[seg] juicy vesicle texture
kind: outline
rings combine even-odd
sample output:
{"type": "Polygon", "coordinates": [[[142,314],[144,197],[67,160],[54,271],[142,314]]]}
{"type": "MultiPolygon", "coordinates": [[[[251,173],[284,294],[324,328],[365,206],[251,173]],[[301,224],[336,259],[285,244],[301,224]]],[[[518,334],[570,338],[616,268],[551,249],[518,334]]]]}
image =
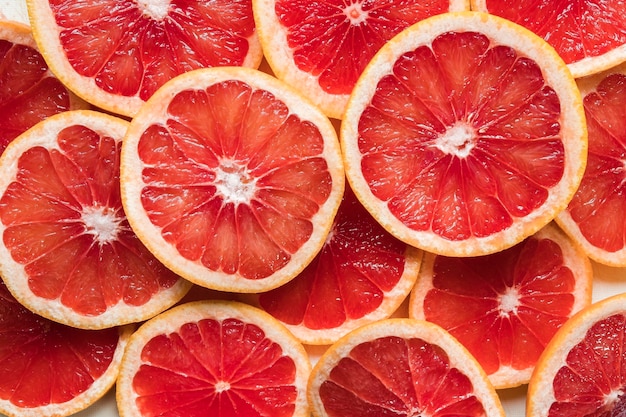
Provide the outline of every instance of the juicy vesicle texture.
{"type": "Polygon", "coordinates": [[[361,170],[373,194],[386,203],[391,213],[410,228],[420,231],[431,231],[448,240],[463,240],[472,237],[486,237],[507,228],[514,220],[530,214],[546,201],[550,188],[558,183],[564,172],[564,148],[560,136],[560,103],[555,91],[545,84],[541,70],[535,62],[518,54],[510,47],[491,44],[486,36],[472,32],[449,32],[434,39],[431,46],[422,46],[401,56],[394,65],[393,73],[382,78],[370,103],[363,112],[359,121],[358,147],[362,155],[361,170]]]}
{"type": "Polygon", "coordinates": [[[0,39],[0,153],[2,153],[8,144],[16,137],[43,119],[71,108],[68,90],[62,85],[60,81],[51,75],[43,58],[35,49],[25,45],[15,44],[6,40],[0,39]]]}
{"type": "Polygon", "coordinates": [[[94,78],[97,85],[104,91],[125,96],[138,96],[145,100],[151,96],[157,88],[170,78],[193,69],[229,65],[241,65],[249,50],[248,38],[254,34],[255,28],[250,0],[217,1],[185,0],[172,0],[167,2],[138,2],[133,0],[100,0],[88,2],[77,2],[73,0],[51,0],[50,5],[60,32],[60,41],[72,67],[82,76],[94,78]]]}
{"type": "Polygon", "coordinates": [[[486,0],[488,12],[501,16],[528,28],[543,38],[551,44],[568,64],[590,57],[598,56],[626,43],[626,23],[623,18],[626,13],[626,3],[617,1],[599,0],[531,0],[510,2],[506,0],[486,0]]]}
{"type": "Polygon", "coordinates": [[[586,170],[580,185],[567,209],[583,235],[591,244],[606,251],[613,252],[624,248],[626,244],[626,172],[625,168],[626,156],[626,123],[624,110],[626,103],[626,76],[621,74],[613,74],[601,82],[595,92],[588,94],[583,101],[587,120],[589,149],[586,170]]]}
{"type": "Polygon", "coordinates": [[[328,239],[318,255],[299,276],[277,289],[259,294],[260,305],[271,314],[286,323],[295,325],[302,324],[311,329],[333,328],[341,325],[347,320],[354,320],[362,317],[378,308],[384,299],[385,293],[393,289],[403,275],[406,245],[393,237],[378,224],[358,201],[350,189],[346,189],[345,195],[336,217],[328,239]]]}
{"type": "Polygon", "coordinates": [[[425,318],[444,327],[472,352],[487,373],[493,373],[503,366],[522,370],[534,365],[550,339],[571,314],[574,301],[575,278],[571,270],[563,264],[563,256],[560,248],[553,240],[529,238],[523,242],[511,248],[495,254],[472,258],[456,258],[437,256],[433,268],[433,287],[424,298],[424,310],[425,318]]]}
{"type": "Polygon", "coordinates": [[[408,26],[430,16],[449,11],[449,0],[434,0],[426,2],[413,0],[326,0],[311,2],[292,0],[276,0],[275,12],[280,22],[286,29],[288,45],[293,51],[294,61],[300,70],[319,77],[319,83],[323,90],[332,94],[350,94],[357,79],[367,64],[384,43],[408,26]]]}
{"type": "Polygon", "coordinates": [[[80,330],[49,321],[31,312],[18,303],[11,295],[4,284],[0,280],[0,399],[9,401],[17,406],[28,408],[66,402],[88,389],[108,368],[112,361],[118,343],[119,335],[117,328],[94,331],[80,330]]]}
{"type": "Polygon", "coordinates": [[[151,222],[162,229],[162,236],[186,258],[200,263],[211,270],[240,275],[248,279],[265,278],[287,264],[291,257],[311,236],[313,229],[311,218],[330,195],[332,180],[323,154],[325,142],[316,126],[291,114],[285,104],[267,91],[253,88],[241,81],[225,81],[213,85],[204,90],[185,91],[178,94],[169,105],[167,123],[151,125],[139,139],[138,154],[144,165],[142,176],[146,185],[142,192],[141,201],[151,222]]]}
{"type": "Polygon", "coordinates": [[[284,355],[281,347],[266,336],[261,328],[234,318],[221,320],[207,319],[185,324],[175,332],[156,336],[147,342],[141,353],[142,364],[133,379],[133,386],[138,395],[136,403],[143,416],[177,415],[198,416],[210,415],[223,417],[236,416],[269,416],[284,417],[291,416],[295,408],[294,404],[297,394],[294,384],[296,369],[294,361],[289,357],[284,355]]]}
{"type": "Polygon", "coordinates": [[[436,417],[453,415],[474,416],[483,416],[485,411],[482,405],[473,393],[473,386],[468,377],[450,365],[447,354],[439,347],[417,338],[407,339],[389,336],[380,338],[358,345],[332,369],[328,379],[321,384],[319,393],[326,412],[331,417],[417,416],[424,415],[436,417]]]}
{"type": "Polygon", "coordinates": [[[598,321],[588,330],[583,340],[572,348],[566,358],[566,364],[558,370],[553,382],[555,397],[556,401],[551,405],[548,417],[599,416],[622,416],[626,410],[626,363],[624,356],[626,349],[626,339],[625,335],[626,321],[624,314],[615,314],[598,321]]]}
{"type": "Polygon", "coordinates": [[[103,136],[85,126],[73,125],[62,130],[58,135],[57,148],[49,149],[39,146],[31,148],[19,157],[16,177],[0,199],[0,219],[5,227],[2,238],[13,259],[24,266],[30,289],[36,296],[58,301],[80,314],[94,316],[104,313],[109,307],[121,302],[136,306],[145,304],[156,293],[175,284],[179,278],[156,260],[139,241],[127,222],[121,203],[119,187],[119,158],[121,143],[110,137],[103,136]]]}

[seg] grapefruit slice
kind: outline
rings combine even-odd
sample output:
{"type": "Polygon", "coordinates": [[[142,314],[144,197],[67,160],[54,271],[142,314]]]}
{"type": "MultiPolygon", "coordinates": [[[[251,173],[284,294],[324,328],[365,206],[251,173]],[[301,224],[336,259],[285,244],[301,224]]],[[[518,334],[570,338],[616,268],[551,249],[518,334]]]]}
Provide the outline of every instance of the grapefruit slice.
{"type": "Polygon", "coordinates": [[[165,265],[196,284],[217,290],[244,293],[268,291],[291,280],[313,259],[324,243],[340,203],[344,188],[344,173],[336,132],[329,119],[300,95],[275,78],[258,70],[239,67],[217,68],[197,70],[178,76],[159,89],[131,122],[122,151],[122,199],[130,224],[143,242],[165,265]]]}
{"type": "Polygon", "coordinates": [[[591,303],[592,275],[591,262],[557,226],[551,223],[537,233],[511,248],[494,254],[470,258],[454,258],[426,253],[418,281],[411,295],[409,307],[409,317],[427,320],[443,327],[462,343],[480,363],[497,389],[509,388],[527,384],[538,358],[558,328],[574,314],[591,303]]]}
{"type": "Polygon", "coordinates": [[[351,96],[341,128],[341,139],[347,177],[356,195],[383,226],[401,240],[430,252],[451,256],[478,256],[496,252],[515,245],[547,224],[568,204],[581,180],[586,163],[587,135],[580,94],[573,78],[561,59],[547,43],[527,29],[498,17],[478,12],[443,13],[426,19],[401,32],[380,50],[364,71],[351,96]]]}
{"type": "Polygon", "coordinates": [[[383,229],[367,212],[348,187],[325,244],[315,259],[295,278],[283,286],[256,296],[256,304],[282,322],[301,342],[311,345],[325,345],[333,343],[350,331],[366,323],[390,317],[400,306],[411,290],[417,278],[422,252],[396,239],[383,229]]]}
{"type": "Polygon", "coordinates": [[[16,299],[31,310],[52,320],[76,327],[96,329],[145,320],[169,307],[183,297],[191,285],[160,264],[140,242],[130,228],[122,208],[119,192],[119,157],[122,138],[129,124],[115,117],[88,110],[75,110],[52,116],[39,123],[11,143],[0,159],[0,272],[7,286],[16,299]]]}
{"type": "Polygon", "coordinates": [[[133,328],[129,326],[99,330],[82,330],[53,322],[29,311],[14,299],[2,281],[0,282],[0,413],[10,416],[31,417],[58,417],[71,415],[84,409],[96,402],[112,387],[118,375],[123,353],[133,328]]]}
{"type": "Polygon", "coordinates": [[[262,60],[262,52],[256,33],[250,0],[183,1],[173,0],[102,0],[78,4],[73,0],[27,0],[28,11],[35,39],[51,70],[72,90],[87,101],[103,109],[126,116],[134,116],[142,104],[167,80],[179,74],[194,69],[215,66],[239,65],[257,67],[262,60]]]}
{"type": "Polygon", "coordinates": [[[626,350],[626,294],[619,294],[599,301],[584,309],[569,320],[560,328],[546,348],[538,362],[529,384],[527,398],[527,415],[539,417],[592,416],[616,416],[623,415],[626,405],[624,390],[626,383],[626,372],[624,372],[624,357],[626,350]]]}
{"type": "Polygon", "coordinates": [[[253,0],[254,16],[266,59],[274,74],[280,79],[296,87],[324,111],[329,117],[341,119],[349,96],[359,76],[369,61],[383,44],[405,28],[427,17],[451,11],[469,10],[469,0],[432,0],[427,2],[394,0],[372,2],[363,0],[346,1],[326,0],[311,2],[304,0],[253,0]]]}
{"type": "Polygon", "coordinates": [[[288,417],[309,417],[309,408],[306,397],[306,385],[311,366],[306,352],[303,347],[285,327],[267,313],[245,304],[229,301],[197,301],[176,307],[148,321],[133,334],[123,358],[116,391],[118,408],[121,416],[134,417],[165,415],[208,415],[216,417],[236,416],[257,417],[267,416],[288,417]]]}
{"type": "Polygon", "coordinates": [[[466,349],[448,333],[437,325],[423,321],[407,319],[387,319],[363,326],[351,332],[330,347],[320,358],[313,369],[308,384],[309,398],[315,417],[412,416],[463,416],[504,417],[504,412],[496,392],[481,367],[466,349]]]}
{"type": "Polygon", "coordinates": [[[626,65],[621,65],[606,72],[577,80],[582,94],[587,121],[589,149],[586,170],[578,190],[566,209],[556,219],[559,224],[581,247],[593,260],[606,265],[622,267],[626,265],[626,172],[624,168],[626,157],[626,123],[624,119],[626,102],[626,65]]]}
{"type": "Polygon", "coordinates": [[[46,63],[37,48],[29,27],[24,24],[0,19],[0,155],[14,138],[47,117],[68,110],[88,107],[86,103],[79,99],[64,86],[49,70],[46,63]]]}
{"type": "Polygon", "coordinates": [[[573,2],[544,0],[534,0],[529,2],[500,0],[472,0],[472,10],[487,12],[500,16],[526,27],[549,42],[565,61],[576,78],[596,73],[616,65],[626,60],[626,22],[624,18],[626,6],[623,2],[609,1],[578,0],[573,2]]]}

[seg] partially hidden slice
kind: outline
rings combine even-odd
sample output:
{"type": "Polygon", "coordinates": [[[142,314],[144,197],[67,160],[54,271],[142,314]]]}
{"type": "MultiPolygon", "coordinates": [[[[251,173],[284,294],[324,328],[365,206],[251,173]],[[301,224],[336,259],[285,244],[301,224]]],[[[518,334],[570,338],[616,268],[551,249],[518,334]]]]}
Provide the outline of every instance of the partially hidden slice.
{"type": "Polygon", "coordinates": [[[0,413],[12,417],[59,417],[72,415],[92,405],[108,392],[115,382],[118,375],[123,353],[133,328],[129,326],[99,330],[88,330],[78,329],[53,322],[29,311],[14,299],[2,281],[0,281],[0,398],[0,413]]]}
{"type": "Polygon", "coordinates": [[[584,309],[569,320],[562,326],[548,345],[538,362],[529,384],[526,405],[526,415],[536,417],[605,416],[622,416],[626,407],[626,398],[623,393],[626,382],[626,373],[624,357],[626,353],[626,294],[619,294],[597,302],[584,309]]]}
{"type": "Polygon", "coordinates": [[[26,0],[30,21],[37,44],[51,69],[63,83],[87,101],[103,109],[126,116],[134,116],[143,103],[164,83],[175,76],[194,69],[217,66],[241,66],[258,67],[262,58],[262,51],[257,37],[252,11],[251,0],[179,1],[147,0],[103,0],[88,2],[77,2],[73,0],[26,0]]]}
{"type": "Polygon", "coordinates": [[[258,294],[257,304],[285,324],[299,340],[306,344],[331,344],[350,331],[366,323],[390,317],[408,296],[417,278],[422,252],[398,240],[381,227],[362,206],[348,187],[326,242],[316,257],[296,278],[286,284],[273,290],[258,294]]]}
{"type": "Polygon", "coordinates": [[[310,413],[306,397],[306,385],[311,366],[306,352],[303,347],[285,327],[267,313],[245,304],[228,301],[200,301],[180,305],[148,321],[133,334],[124,355],[116,390],[118,409],[121,417],[143,417],[163,415],[209,415],[215,417],[239,416],[254,417],[274,416],[279,417],[308,417],[310,413]]]}
{"type": "Polygon", "coordinates": [[[253,69],[229,67],[196,70],[177,77],[159,89],[131,122],[122,151],[122,199],[130,224],[143,242],[165,265],[196,284],[221,291],[250,293],[270,290],[291,280],[313,259],[325,241],[342,198],[345,178],[336,132],[329,119],[294,90],[268,74],[253,69]]]}
{"type": "Polygon", "coordinates": [[[122,138],[128,126],[127,122],[115,117],[88,110],[75,110],[49,117],[13,141],[0,159],[0,273],[10,291],[20,302],[31,310],[54,321],[81,328],[105,328],[147,319],[176,303],[190,289],[190,284],[163,266],[141,243],[129,226],[121,202],[119,188],[119,161],[122,138]]]}
{"type": "Polygon", "coordinates": [[[580,94],[573,78],[563,61],[546,42],[525,28],[498,17],[478,12],[460,12],[443,14],[426,19],[406,29],[387,43],[368,65],[352,93],[341,128],[341,140],[347,177],[356,195],[383,226],[401,240],[430,252],[451,256],[478,256],[496,252],[515,245],[553,220],[569,203],[582,178],[587,157],[587,132],[580,94]]]}
{"type": "Polygon", "coordinates": [[[87,104],[72,93],[50,72],[46,63],[38,50],[29,27],[22,23],[0,19],[0,155],[13,139],[40,121],[52,115],[72,109],[86,108],[87,104]]]}
{"type": "Polygon", "coordinates": [[[621,267],[626,266],[626,172],[624,168],[626,157],[626,65],[621,65],[602,73],[576,80],[582,93],[587,122],[589,147],[586,170],[580,185],[568,206],[556,219],[559,224],[581,247],[593,260],[606,265],[621,267]]]}
{"type": "Polygon", "coordinates": [[[253,9],[260,40],[268,63],[278,78],[296,87],[324,111],[329,117],[341,119],[349,96],[359,76],[373,55],[391,38],[405,28],[427,17],[452,11],[469,10],[469,0],[432,0],[427,2],[412,0],[398,0],[372,1],[359,0],[349,1],[325,0],[313,2],[305,0],[253,0],[253,9]]]}
{"type": "Polygon", "coordinates": [[[494,254],[479,257],[457,258],[426,254],[418,281],[411,295],[409,310],[410,317],[427,320],[443,327],[465,346],[482,366],[497,389],[509,388],[527,384],[538,359],[557,330],[573,315],[590,304],[593,274],[590,261],[557,226],[552,223],[513,247],[494,254]]]}
{"type": "Polygon", "coordinates": [[[545,0],[523,1],[493,0],[472,0],[472,10],[487,12],[500,16],[526,27],[548,41],[565,61],[576,78],[600,72],[626,60],[626,22],[624,18],[626,11],[626,4],[619,1],[607,1],[579,0],[574,2],[545,0]]]}
{"type": "Polygon", "coordinates": [[[387,319],[363,326],[345,336],[329,348],[317,362],[310,376],[308,386],[309,398],[315,417],[410,416],[429,416],[504,417],[504,411],[496,392],[481,367],[466,349],[448,333],[437,325],[424,321],[408,319],[387,319]]]}

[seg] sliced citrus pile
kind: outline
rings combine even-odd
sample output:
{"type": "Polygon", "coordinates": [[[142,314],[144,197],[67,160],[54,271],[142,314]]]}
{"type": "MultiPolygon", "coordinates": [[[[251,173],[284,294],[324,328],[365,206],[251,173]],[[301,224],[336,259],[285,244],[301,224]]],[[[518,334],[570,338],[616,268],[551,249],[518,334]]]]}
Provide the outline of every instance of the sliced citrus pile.
{"type": "Polygon", "coordinates": [[[143,325],[133,334],[124,355],[117,386],[117,401],[120,415],[130,417],[166,415],[208,415],[216,417],[237,416],[255,417],[270,416],[284,417],[309,415],[306,393],[306,385],[311,366],[304,348],[285,327],[267,313],[245,304],[228,301],[199,301],[178,306],[154,318],[143,325]]]}
{"type": "Polygon", "coordinates": [[[410,317],[427,320],[443,327],[461,342],[479,362],[496,388],[508,388],[528,383],[536,362],[553,335],[568,318],[591,303],[592,269],[588,259],[557,226],[551,224],[513,247],[497,253],[480,257],[458,258],[426,254],[418,281],[411,295],[409,310],[410,317]]]}
{"type": "Polygon", "coordinates": [[[439,15],[426,19],[403,31],[384,46],[368,65],[352,93],[341,128],[341,138],[347,177],[355,193],[377,220],[393,234],[408,243],[431,252],[452,256],[476,256],[496,252],[515,245],[550,222],[570,201],[583,175],[587,149],[585,118],[577,86],[565,64],[547,43],[526,29],[495,16],[477,12],[461,12],[439,15]]]}
{"type": "Polygon", "coordinates": [[[575,77],[579,77],[599,72],[626,60],[626,22],[624,18],[626,11],[626,4],[619,1],[607,1],[579,0],[574,2],[564,1],[541,0],[529,2],[501,0],[471,0],[472,9],[498,15],[528,28],[549,42],[566,62],[575,77]]]}
{"type": "Polygon", "coordinates": [[[33,311],[61,323],[84,328],[101,328],[144,320],[171,306],[185,294],[190,284],[170,271],[157,261],[141,243],[129,226],[122,208],[119,190],[119,159],[122,138],[129,124],[115,117],[87,110],[75,110],[49,117],[13,141],[0,159],[0,268],[3,280],[16,299],[33,311]]]}
{"type": "Polygon", "coordinates": [[[527,415],[535,417],[598,416],[622,416],[626,407],[626,373],[624,367],[626,351],[626,294],[619,294],[595,303],[581,311],[563,325],[546,348],[538,362],[528,387],[527,406],[527,415]]]}
{"type": "Polygon", "coordinates": [[[622,65],[606,72],[578,80],[581,91],[587,120],[589,149],[586,170],[579,188],[568,206],[556,219],[560,225],[583,249],[591,258],[601,263],[614,266],[626,266],[626,173],[624,166],[626,151],[626,65],[622,65]]]}
{"type": "Polygon", "coordinates": [[[184,277],[202,286],[230,292],[259,292],[274,288],[293,278],[312,260],[324,243],[341,200],[344,187],[344,174],[336,132],[327,117],[284,83],[258,70],[238,67],[198,69],[176,77],[158,90],[131,122],[122,151],[122,199],[131,226],[146,245],[163,263],[184,277]]]}
{"type": "Polygon", "coordinates": [[[315,416],[344,417],[383,416],[464,416],[503,417],[504,413],[495,390],[480,366],[467,350],[444,330],[438,326],[428,322],[408,319],[387,319],[360,327],[335,343],[324,353],[316,364],[309,379],[308,388],[309,399],[315,416]]]}
{"type": "Polygon", "coordinates": [[[390,317],[399,307],[409,293],[417,278],[422,252],[398,240],[385,231],[367,212],[354,196],[350,189],[346,189],[344,197],[326,242],[317,256],[298,276],[286,284],[273,290],[259,294],[257,304],[282,322],[305,344],[331,344],[351,330],[366,323],[390,317]]]}
{"type": "Polygon", "coordinates": [[[262,52],[257,38],[250,0],[215,1],[111,0],[77,3],[73,0],[27,0],[29,16],[36,41],[51,70],[70,88],[87,101],[102,108],[122,115],[133,116],[147,99],[167,80],[189,70],[212,66],[241,65],[257,67],[262,59],[262,52]]]}
{"type": "Polygon", "coordinates": [[[38,51],[29,27],[17,22],[0,20],[0,155],[13,139],[46,117],[68,110],[86,107],[86,103],[79,99],[73,94],[49,71],[46,63],[38,51]]]}
{"type": "Polygon", "coordinates": [[[389,39],[410,25],[430,16],[451,11],[469,10],[469,0],[432,0],[427,2],[398,0],[372,1],[359,0],[349,1],[326,0],[313,2],[302,0],[253,0],[254,15],[264,53],[271,68],[278,78],[298,88],[328,115],[339,120],[342,116],[349,96],[356,81],[371,58],[389,39]]]}
{"type": "Polygon", "coordinates": [[[10,416],[30,417],[67,416],[86,408],[102,397],[115,384],[125,347],[132,331],[130,327],[115,328],[100,330],[83,330],[52,322],[27,310],[13,298],[2,281],[0,281],[0,413],[10,416]]]}

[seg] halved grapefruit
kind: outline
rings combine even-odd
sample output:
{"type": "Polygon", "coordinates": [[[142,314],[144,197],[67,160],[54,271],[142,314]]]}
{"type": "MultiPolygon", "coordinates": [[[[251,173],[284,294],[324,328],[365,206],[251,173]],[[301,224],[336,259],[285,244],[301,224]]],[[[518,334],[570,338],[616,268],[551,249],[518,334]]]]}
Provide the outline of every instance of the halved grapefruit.
{"type": "Polygon", "coordinates": [[[191,284],[163,266],[141,243],[129,226],[121,204],[119,188],[119,159],[122,138],[128,126],[127,122],[118,118],[89,110],[77,110],[60,113],[44,120],[10,143],[0,160],[0,272],[5,283],[17,300],[31,310],[52,320],[76,327],[95,329],[142,321],[166,309],[183,297],[191,284]]]}
{"type": "Polygon", "coordinates": [[[460,258],[426,254],[418,281],[411,295],[409,310],[410,317],[427,320],[441,326],[459,340],[479,362],[497,389],[509,388],[527,384],[537,360],[556,331],[573,315],[590,304],[593,274],[590,261],[557,226],[552,223],[513,247],[497,253],[478,257],[460,258]]]}
{"type": "Polygon", "coordinates": [[[587,134],[581,97],[573,77],[558,54],[543,40],[525,28],[498,17],[478,12],[445,13],[426,19],[406,29],[387,43],[368,64],[351,96],[341,128],[341,140],[347,177],[356,195],[379,222],[399,239],[430,252],[452,256],[477,256],[496,252],[515,245],[550,222],[567,206],[582,179],[587,155],[587,134]]]}
{"type": "Polygon", "coordinates": [[[174,78],[157,91],[131,122],[122,150],[122,199],[130,224],[143,242],[165,265],[196,284],[217,290],[233,292],[262,292],[278,287],[295,277],[315,256],[325,242],[343,194],[345,181],[339,145],[334,127],[321,111],[284,83],[258,70],[239,67],[218,67],[192,71],[174,78]]]}
{"type": "Polygon", "coordinates": [[[262,51],[257,37],[252,11],[251,0],[182,1],[178,0],[104,0],[78,3],[74,0],[27,0],[30,21],[36,41],[50,68],[64,84],[87,101],[103,109],[126,116],[134,116],[143,103],[167,80],[186,71],[205,67],[235,65],[257,67],[262,59],[262,51]]]}
{"type": "Polygon", "coordinates": [[[143,417],[169,415],[228,417],[235,416],[258,417],[270,416],[283,417],[308,417],[310,413],[306,397],[306,385],[311,366],[304,348],[285,327],[267,313],[245,304],[228,301],[198,301],[178,306],[148,321],[133,334],[123,357],[116,393],[120,415],[126,417],[143,417]]]}

